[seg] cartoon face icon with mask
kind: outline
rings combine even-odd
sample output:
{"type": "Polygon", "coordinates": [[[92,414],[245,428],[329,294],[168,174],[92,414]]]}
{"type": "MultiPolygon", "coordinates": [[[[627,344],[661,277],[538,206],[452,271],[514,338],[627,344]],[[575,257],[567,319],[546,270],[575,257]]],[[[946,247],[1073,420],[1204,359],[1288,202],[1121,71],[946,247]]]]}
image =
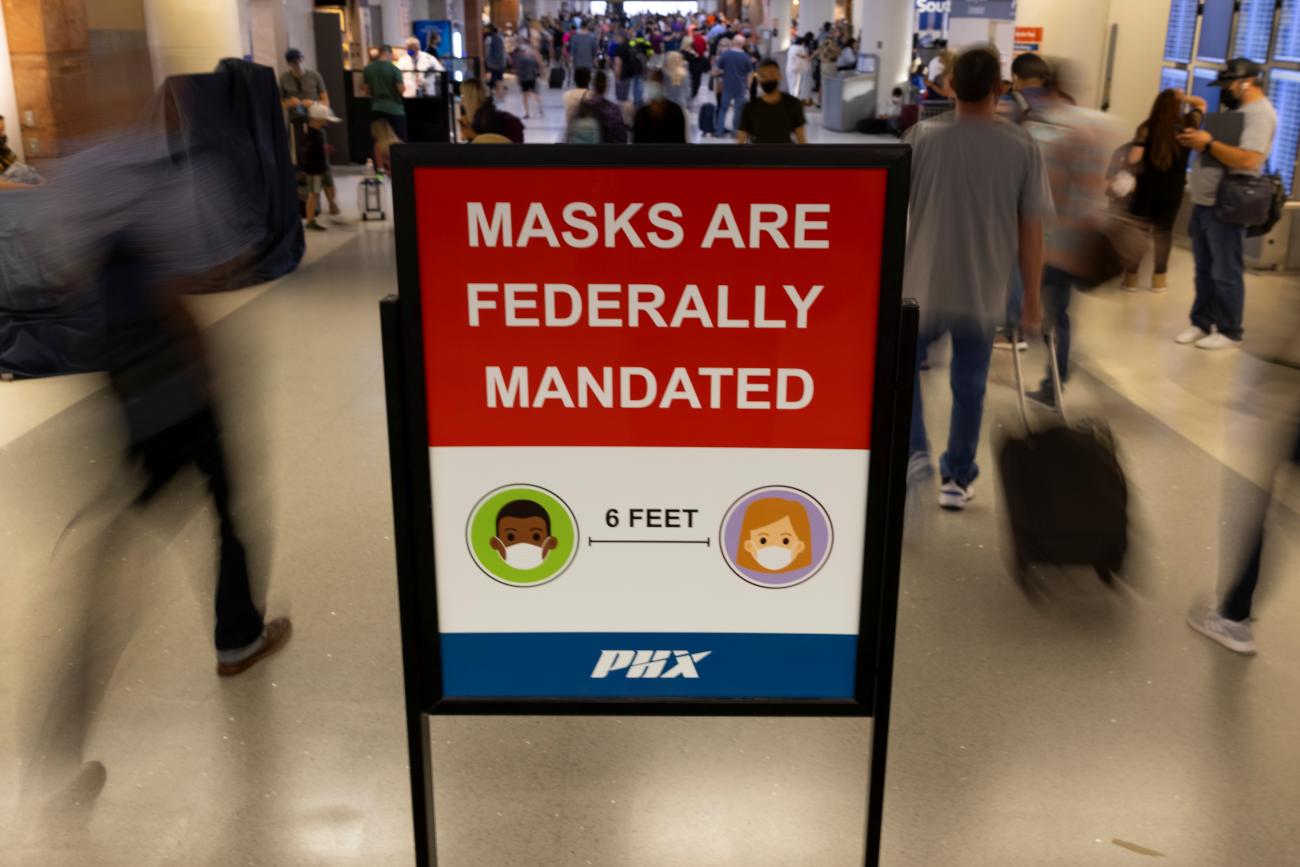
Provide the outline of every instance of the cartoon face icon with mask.
{"type": "Polygon", "coordinates": [[[523,570],[535,569],[542,564],[548,554],[558,546],[558,540],[551,535],[551,519],[545,508],[530,500],[518,499],[507,503],[498,511],[496,522],[496,534],[490,541],[491,548],[512,568],[523,570]]]}
{"type": "Polygon", "coordinates": [[[768,497],[753,501],[745,511],[735,561],[741,567],[761,572],[784,572],[809,566],[814,558],[809,517],[803,504],[795,500],[776,497],[768,497]]]}

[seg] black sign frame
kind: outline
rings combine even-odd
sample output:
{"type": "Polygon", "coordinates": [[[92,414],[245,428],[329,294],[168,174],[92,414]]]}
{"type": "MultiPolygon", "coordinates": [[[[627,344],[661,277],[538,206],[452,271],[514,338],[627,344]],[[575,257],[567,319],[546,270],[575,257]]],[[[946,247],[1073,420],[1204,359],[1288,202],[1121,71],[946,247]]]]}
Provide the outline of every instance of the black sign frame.
{"type": "Polygon", "coordinates": [[[915,304],[901,299],[911,152],[905,145],[752,146],[731,148],[684,145],[608,147],[558,145],[526,147],[461,147],[449,145],[399,145],[391,150],[399,293],[380,302],[408,741],[417,867],[437,865],[427,715],[801,716],[873,718],[865,864],[878,865],[898,596],[906,468],[915,367],[918,314],[915,304]],[[528,698],[474,699],[447,698],[443,693],[438,622],[419,266],[414,172],[424,168],[564,168],[849,169],[884,170],[886,177],[863,571],[854,696],[851,700],[528,698]]]}

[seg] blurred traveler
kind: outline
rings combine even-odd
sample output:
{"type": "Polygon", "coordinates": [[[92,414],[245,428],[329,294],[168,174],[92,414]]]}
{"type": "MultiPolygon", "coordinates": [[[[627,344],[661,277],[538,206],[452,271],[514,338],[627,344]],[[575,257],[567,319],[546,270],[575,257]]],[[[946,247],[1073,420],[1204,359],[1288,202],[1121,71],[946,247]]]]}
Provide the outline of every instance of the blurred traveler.
{"type": "MultiPolygon", "coordinates": [[[[1056,366],[1063,389],[1070,377],[1071,323],[1069,308],[1074,286],[1098,259],[1096,241],[1114,215],[1107,212],[1105,196],[1105,172],[1110,157],[1102,143],[1106,132],[1100,113],[1077,107],[1067,92],[1065,80],[1070,68],[1058,62],[1045,98],[1025,103],[1020,122],[1039,144],[1050,181],[1054,215],[1046,223],[1047,264],[1042,281],[1043,330],[1054,337],[1056,366]]],[[[1058,408],[1050,360],[1039,388],[1026,394],[1027,398],[1048,409],[1058,408]]]]}
{"type": "Polygon", "coordinates": [[[635,143],[686,143],[686,118],[681,106],[666,98],[664,87],[665,76],[662,70],[654,70],[649,75],[645,88],[646,103],[635,114],[631,139],[635,143]]]}
{"type": "Polygon", "coordinates": [[[743,35],[737,35],[728,48],[719,52],[717,59],[717,66],[721,81],[721,100],[715,123],[715,134],[722,138],[733,135],[738,128],[747,98],[751,78],[754,71],[752,59],[745,50],[745,39],[743,35]],[[731,124],[729,129],[727,118],[729,108],[733,108],[731,124]]]}
{"type": "Polygon", "coordinates": [[[806,106],[811,104],[811,59],[810,46],[813,36],[809,34],[804,37],[793,39],[787,53],[787,82],[788,92],[806,106]]]}
{"type": "Polygon", "coordinates": [[[760,63],[756,72],[760,93],[759,98],[745,104],[737,136],[738,143],[776,144],[806,143],[806,123],[803,105],[798,98],[779,90],[781,75],[779,65],[775,60],[768,58],[760,63]]]}
{"type": "Polygon", "coordinates": [[[402,71],[405,93],[410,96],[431,96],[436,95],[438,83],[437,73],[444,71],[441,62],[432,54],[424,51],[417,37],[411,36],[405,42],[406,52],[395,61],[398,69],[402,71]]]}
{"type": "Polygon", "coordinates": [[[850,39],[842,46],[840,54],[837,60],[836,67],[838,72],[851,72],[856,71],[857,65],[857,58],[856,41],[850,39]]]}
{"type": "Polygon", "coordinates": [[[490,92],[482,82],[476,79],[468,79],[461,84],[461,102],[458,114],[459,134],[466,142],[473,142],[479,135],[488,134],[499,135],[514,143],[524,143],[524,128],[522,122],[512,114],[499,110],[490,92]]]}
{"type": "Polygon", "coordinates": [[[956,56],[954,52],[945,48],[930,62],[925,75],[926,98],[933,100],[947,99],[951,100],[957,98],[951,80],[956,56]]]}
{"type": "Polygon", "coordinates": [[[544,116],[541,98],[536,86],[541,73],[541,63],[536,51],[529,43],[521,41],[512,58],[521,89],[521,99],[524,109],[524,118],[530,118],[529,104],[530,100],[535,104],[539,117],[544,116]]]}
{"type": "Polygon", "coordinates": [[[684,56],[680,51],[674,50],[668,52],[664,57],[663,69],[664,79],[664,94],[667,99],[685,109],[689,105],[691,98],[689,69],[684,56]]]}
{"type": "Polygon", "coordinates": [[[381,45],[378,57],[367,65],[363,73],[364,85],[369,96],[372,119],[381,119],[386,121],[400,141],[407,141],[406,115],[402,99],[406,92],[402,72],[393,64],[391,47],[381,45]]]}
{"type": "Polygon", "coordinates": [[[586,68],[574,71],[574,87],[564,93],[562,98],[565,112],[566,129],[573,120],[577,109],[582,99],[586,96],[590,89],[592,76],[591,70],[586,68]]]}
{"type": "Polygon", "coordinates": [[[630,39],[625,31],[621,31],[616,37],[613,57],[616,101],[621,102],[632,100],[634,105],[639,106],[643,100],[641,77],[644,71],[645,54],[630,39]]]}
{"type": "Polygon", "coordinates": [[[508,58],[504,36],[495,25],[489,25],[484,38],[484,65],[488,72],[489,84],[493,98],[500,99],[504,94],[504,79],[508,58]]]}
{"type": "MultiPolygon", "coordinates": [[[[1254,594],[1259,580],[1265,541],[1266,511],[1259,517],[1252,546],[1245,565],[1222,600],[1215,606],[1193,608],[1188,617],[1188,623],[1192,628],[1233,651],[1247,655],[1255,654],[1256,648],[1251,623],[1254,594]]],[[[1300,469],[1300,430],[1295,433],[1295,444],[1286,460],[1293,472],[1300,469]]]]}
{"type": "MultiPolygon", "coordinates": [[[[999,104],[999,113],[1011,122],[1019,124],[1036,111],[1040,114],[1048,108],[1052,100],[1048,84],[1053,74],[1050,65],[1036,53],[1025,53],[1016,57],[1011,64],[1011,87],[999,104]]],[[[1013,272],[1009,289],[1006,317],[994,344],[995,349],[1027,351],[1029,344],[1019,335],[1023,304],[1023,287],[1018,272],[1013,272]]]]}
{"type": "MultiPolygon", "coordinates": [[[[280,76],[279,83],[280,95],[296,137],[305,137],[308,111],[316,102],[329,106],[329,96],[323,79],[317,71],[306,68],[303,52],[291,47],[284,56],[289,68],[280,76]]],[[[321,185],[329,204],[329,214],[336,215],[340,214],[334,180],[328,165],[321,178],[321,185]]],[[[302,142],[295,141],[295,150],[301,160],[302,142]]]]}
{"type": "Polygon", "coordinates": [[[1000,58],[990,47],[968,49],[953,62],[953,85],[957,98],[957,111],[915,125],[904,138],[913,145],[911,202],[904,293],[918,299],[922,313],[910,442],[909,485],[915,494],[932,472],[922,406],[919,367],[929,345],[946,333],[952,337],[951,384],[953,399],[947,450],[940,460],[940,504],[944,509],[963,510],[973,495],[973,483],[980,472],[976,460],[994,332],[1005,312],[1007,286],[1017,262],[1025,288],[1024,328],[1034,330],[1041,319],[1040,292],[1044,253],[1044,220],[1053,214],[1050,187],[1040,150],[1026,130],[998,120],[996,110],[1000,92],[1000,58]]]}
{"type": "Polygon", "coordinates": [[[574,118],[566,130],[566,141],[570,143],[591,144],[626,144],[628,140],[628,131],[622,110],[619,105],[605,96],[608,86],[608,74],[603,70],[597,70],[593,77],[592,87],[579,102],[574,114],[574,118]]]}
{"type": "Polygon", "coordinates": [[[321,190],[324,179],[329,169],[327,142],[324,130],[330,123],[338,123],[342,120],[334,115],[329,106],[322,103],[316,103],[309,108],[308,127],[304,140],[300,170],[306,176],[307,182],[306,217],[308,229],[323,231],[326,227],[317,222],[317,196],[321,190]]]}
{"type": "MultiPolygon", "coordinates": [[[[1131,214],[1149,222],[1154,240],[1154,266],[1151,291],[1162,292],[1167,289],[1167,273],[1172,241],[1172,229],[1183,200],[1190,150],[1178,141],[1181,130],[1200,128],[1206,106],[1203,99],[1187,96],[1179,89],[1167,89],[1158,95],[1147,119],[1137,128],[1126,162],[1136,176],[1136,186],[1130,206],[1131,214]]],[[[1123,288],[1133,291],[1138,288],[1138,272],[1131,271],[1125,274],[1123,288]]]]}
{"type": "Polygon", "coordinates": [[[1260,175],[1271,151],[1277,126],[1277,113],[1262,89],[1262,67],[1246,58],[1231,59],[1212,84],[1222,89],[1221,104],[1230,111],[1240,113],[1244,122],[1238,145],[1218,141],[1208,130],[1184,130],[1178,137],[1179,143],[1201,153],[1189,181],[1193,206],[1190,228],[1195,264],[1195,298],[1190,314],[1191,326],[1176,337],[1175,342],[1209,350],[1239,347],[1243,337],[1245,225],[1223,221],[1214,208],[1226,168],[1228,175],[1260,175]]]}
{"type": "Polygon", "coordinates": [[[43,184],[44,180],[36,171],[20,161],[18,154],[9,147],[4,116],[0,115],[0,190],[9,189],[29,189],[43,184]]]}
{"type": "Polygon", "coordinates": [[[586,70],[589,74],[595,66],[598,46],[596,36],[590,32],[587,20],[583,19],[575,31],[570,34],[567,45],[567,54],[571,62],[575,77],[579,70],[586,70]]]}

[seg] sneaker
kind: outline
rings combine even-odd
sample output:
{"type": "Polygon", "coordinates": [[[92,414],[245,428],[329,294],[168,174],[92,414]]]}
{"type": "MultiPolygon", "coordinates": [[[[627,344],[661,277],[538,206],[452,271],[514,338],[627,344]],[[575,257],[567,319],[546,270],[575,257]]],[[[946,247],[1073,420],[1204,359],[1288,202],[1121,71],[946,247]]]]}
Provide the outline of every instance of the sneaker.
{"type": "Polygon", "coordinates": [[[291,622],[286,618],[277,618],[265,624],[263,634],[250,646],[234,651],[220,652],[217,667],[217,675],[224,677],[234,676],[241,673],[282,648],[292,632],[291,622]],[[220,657],[228,655],[232,658],[223,662],[220,657]]]}
{"type": "Polygon", "coordinates": [[[928,452],[916,452],[910,456],[907,467],[906,480],[909,488],[932,478],[934,472],[928,452]]]}
{"type": "Polygon", "coordinates": [[[326,231],[327,227],[314,220],[305,223],[305,228],[309,230],[320,231],[326,231]]]}
{"type": "Polygon", "coordinates": [[[1193,344],[1209,336],[1209,333],[1196,326],[1192,326],[1181,332],[1174,338],[1174,342],[1181,345],[1186,345],[1193,344]]]}
{"type": "Polygon", "coordinates": [[[1053,388],[1046,386],[1042,386],[1034,391],[1025,392],[1025,396],[1027,400],[1039,406],[1052,412],[1058,412],[1055,392],[1053,388]]]}
{"type": "Polygon", "coordinates": [[[1209,350],[1232,349],[1239,348],[1242,341],[1232,339],[1221,333],[1215,333],[1206,336],[1196,341],[1195,346],[1201,349],[1209,350]]]}
{"type": "Polygon", "coordinates": [[[1242,622],[1233,621],[1223,617],[1216,609],[1200,606],[1189,612],[1187,621],[1191,628],[1231,650],[1244,655],[1252,655],[1257,653],[1250,621],[1242,622]]]}
{"type": "Polygon", "coordinates": [[[950,479],[943,479],[940,490],[939,499],[940,508],[951,511],[959,511],[964,509],[974,495],[973,484],[963,486],[950,479]]]}
{"type": "Polygon", "coordinates": [[[995,349],[1005,350],[1010,351],[1013,347],[1018,351],[1023,352],[1028,350],[1029,345],[1024,339],[1013,342],[1012,339],[1004,334],[998,334],[995,338],[993,345],[995,349]]]}

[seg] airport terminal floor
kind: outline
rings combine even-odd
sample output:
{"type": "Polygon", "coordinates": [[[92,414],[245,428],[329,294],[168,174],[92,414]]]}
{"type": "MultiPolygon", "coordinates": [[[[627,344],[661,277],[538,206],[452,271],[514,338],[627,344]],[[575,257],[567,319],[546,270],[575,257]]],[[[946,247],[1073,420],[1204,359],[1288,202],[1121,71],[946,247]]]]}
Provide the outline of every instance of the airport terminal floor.
{"type": "MultiPolygon", "coordinates": [[[[270,284],[190,301],[210,349],[252,562],[272,615],[292,615],[295,633],[285,650],[235,679],[214,677],[210,637],[214,519],[187,479],[102,546],[101,505],[116,496],[122,440],[103,378],[92,375],[0,383],[0,864],[30,867],[166,866],[383,867],[413,863],[378,300],[396,290],[393,223],[356,220],[354,175],[340,175],[344,217],[310,238],[299,270],[270,284]],[[51,755],[50,742],[77,737],[81,756],[51,755]],[[109,576],[87,564],[97,556],[112,563],[109,576]]],[[[1300,371],[1268,363],[1300,304],[1300,281],[1289,275],[1248,274],[1244,350],[1212,353],[1173,344],[1192,299],[1190,252],[1176,246],[1167,294],[1104,287],[1075,297],[1075,375],[1066,395],[1075,417],[1102,417],[1113,427],[1132,489],[1137,549],[1113,590],[1088,571],[1042,570],[1049,596],[1033,603],[1007,574],[993,445],[1001,430],[1017,426],[1010,352],[994,353],[977,496],[964,513],[942,513],[930,494],[913,504],[904,550],[882,858],[889,867],[1108,866],[1157,862],[1188,867],[1296,864],[1300,769],[1300,479],[1279,480],[1268,520],[1272,538],[1256,610],[1258,657],[1239,657],[1188,629],[1184,614],[1235,569],[1272,479],[1272,441],[1300,382],[1300,371]]],[[[862,862],[871,730],[865,719],[442,717],[431,721],[439,862],[454,867],[849,867],[862,862]]],[[[937,345],[921,378],[931,431],[945,429],[949,404],[944,347],[937,345]]],[[[548,91],[546,121],[529,120],[530,140],[558,135],[559,98],[548,91]]],[[[1023,353],[1027,371],[1041,371],[1042,347],[1023,353]]]]}

